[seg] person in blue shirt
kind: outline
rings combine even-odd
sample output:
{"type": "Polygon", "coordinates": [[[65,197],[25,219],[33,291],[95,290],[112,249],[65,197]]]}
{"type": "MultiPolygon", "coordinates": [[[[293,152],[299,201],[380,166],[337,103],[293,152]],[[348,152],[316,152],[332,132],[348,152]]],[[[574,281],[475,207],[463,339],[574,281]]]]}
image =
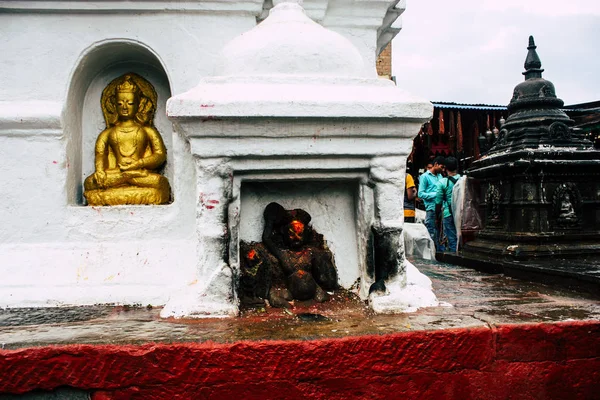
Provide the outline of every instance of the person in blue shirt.
{"type": "Polygon", "coordinates": [[[445,161],[445,165],[448,176],[440,179],[437,185],[437,189],[435,201],[436,207],[436,215],[440,215],[442,217],[444,234],[448,242],[448,251],[456,252],[457,248],[457,234],[453,216],[452,203],[452,192],[455,184],[461,176],[457,172],[458,162],[455,157],[448,157],[445,161]]]}
{"type": "Polygon", "coordinates": [[[425,206],[426,212],[425,224],[432,240],[433,240],[437,251],[442,251],[444,250],[440,243],[439,239],[438,230],[436,225],[435,204],[435,200],[437,192],[437,185],[441,176],[444,163],[444,157],[438,156],[433,161],[433,167],[421,176],[419,186],[418,197],[423,200],[425,206]]]}

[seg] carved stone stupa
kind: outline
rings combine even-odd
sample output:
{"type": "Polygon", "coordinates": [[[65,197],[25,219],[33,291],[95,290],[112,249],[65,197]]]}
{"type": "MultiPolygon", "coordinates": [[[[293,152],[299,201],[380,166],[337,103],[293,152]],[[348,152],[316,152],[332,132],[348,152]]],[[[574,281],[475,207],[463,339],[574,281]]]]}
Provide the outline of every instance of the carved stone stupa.
{"type": "Polygon", "coordinates": [[[477,239],[465,245],[463,256],[476,260],[486,255],[502,262],[521,262],[545,269],[577,270],[578,266],[588,265],[600,256],[600,152],[592,149],[592,143],[573,127],[573,122],[561,109],[563,101],[556,96],[554,85],[542,77],[541,61],[537,54],[534,39],[530,37],[527,57],[525,63],[525,81],[517,85],[508,108],[510,114],[499,135],[498,139],[487,155],[475,162],[467,174],[479,183],[479,195],[484,226],[477,239]],[[566,263],[559,262],[560,258],[569,259],[566,263]],[[587,258],[585,262],[577,262],[583,258],[587,258]]]}

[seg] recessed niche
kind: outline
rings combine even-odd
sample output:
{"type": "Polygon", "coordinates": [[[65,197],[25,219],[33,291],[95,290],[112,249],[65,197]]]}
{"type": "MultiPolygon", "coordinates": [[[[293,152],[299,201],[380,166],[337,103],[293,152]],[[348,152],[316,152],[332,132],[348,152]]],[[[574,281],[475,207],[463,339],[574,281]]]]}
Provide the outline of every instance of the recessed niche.
{"type": "Polygon", "coordinates": [[[109,42],[91,47],[81,59],[72,77],[67,104],[64,114],[65,127],[69,140],[67,148],[67,156],[69,169],[67,187],[69,203],[75,205],[84,205],[83,188],[83,180],[94,172],[94,148],[97,137],[106,127],[101,108],[101,97],[103,89],[114,79],[128,72],[134,72],[148,80],[154,87],[158,96],[158,102],[154,120],[154,124],[160,133],[167,149],[167,162],[161,172],[172,182],[174,174],[173,151],[173,128],[166,115],[165,107],[167,99],[171,96],[170,84],[165,71],[157,57],[147,48],[138,43],[124,42],[109,42]]]}
{"type": "Polygon", "coordinates": [[[360,275],[360,265],[358,247],[357,216],[358,181],[329,182],[325,181],[296,181],[292,182],[243,182],[241,188],[241,208],[239,234],[239,240],[249,242],[261,242],[264,226],[263,213],[267,205],[272,202],[280,203],[285,209],[302,209],[308,212],[312,217],[311,224],[324,238],[333,254],[341,286],[348,288],[355,284],[360,275]]]}

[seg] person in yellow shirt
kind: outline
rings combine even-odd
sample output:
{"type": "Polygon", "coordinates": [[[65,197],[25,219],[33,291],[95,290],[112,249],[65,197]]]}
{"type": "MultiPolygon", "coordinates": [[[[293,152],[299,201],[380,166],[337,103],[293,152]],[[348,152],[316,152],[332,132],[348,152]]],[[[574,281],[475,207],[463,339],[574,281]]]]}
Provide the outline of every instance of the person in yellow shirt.
{"type": "Polygon", "coordinates": [[[413,177],[409,174],[406,174],[406,185],[404,197],[404,221],[406,222],[415,223],[415,200],[417,192],[413,177]]]}

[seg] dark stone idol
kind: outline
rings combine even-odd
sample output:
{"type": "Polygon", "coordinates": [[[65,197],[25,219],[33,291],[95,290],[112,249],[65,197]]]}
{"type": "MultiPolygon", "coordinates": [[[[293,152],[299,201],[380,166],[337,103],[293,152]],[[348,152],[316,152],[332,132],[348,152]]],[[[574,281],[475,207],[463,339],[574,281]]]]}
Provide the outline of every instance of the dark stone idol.
{"type": "Polygon", "coordinates": [[[327,301],[329,297],[326,291],[338,289],[338,278],[331,251],[327,247],[322,235],[316,232],[310,224],[311,216],[302,209],[286,210],[278,203],[269,203],[264,212],[264,220],[263,243],[242,243],[240,247],[242,264],[240,285],[242,296],[242,303],[248,305],[264,304],[263,299],[268,299],[271,305],[277,307],[289,307],[288,301],[295,300],[303,301],[312,300],[319,302],[327,301]]]}

